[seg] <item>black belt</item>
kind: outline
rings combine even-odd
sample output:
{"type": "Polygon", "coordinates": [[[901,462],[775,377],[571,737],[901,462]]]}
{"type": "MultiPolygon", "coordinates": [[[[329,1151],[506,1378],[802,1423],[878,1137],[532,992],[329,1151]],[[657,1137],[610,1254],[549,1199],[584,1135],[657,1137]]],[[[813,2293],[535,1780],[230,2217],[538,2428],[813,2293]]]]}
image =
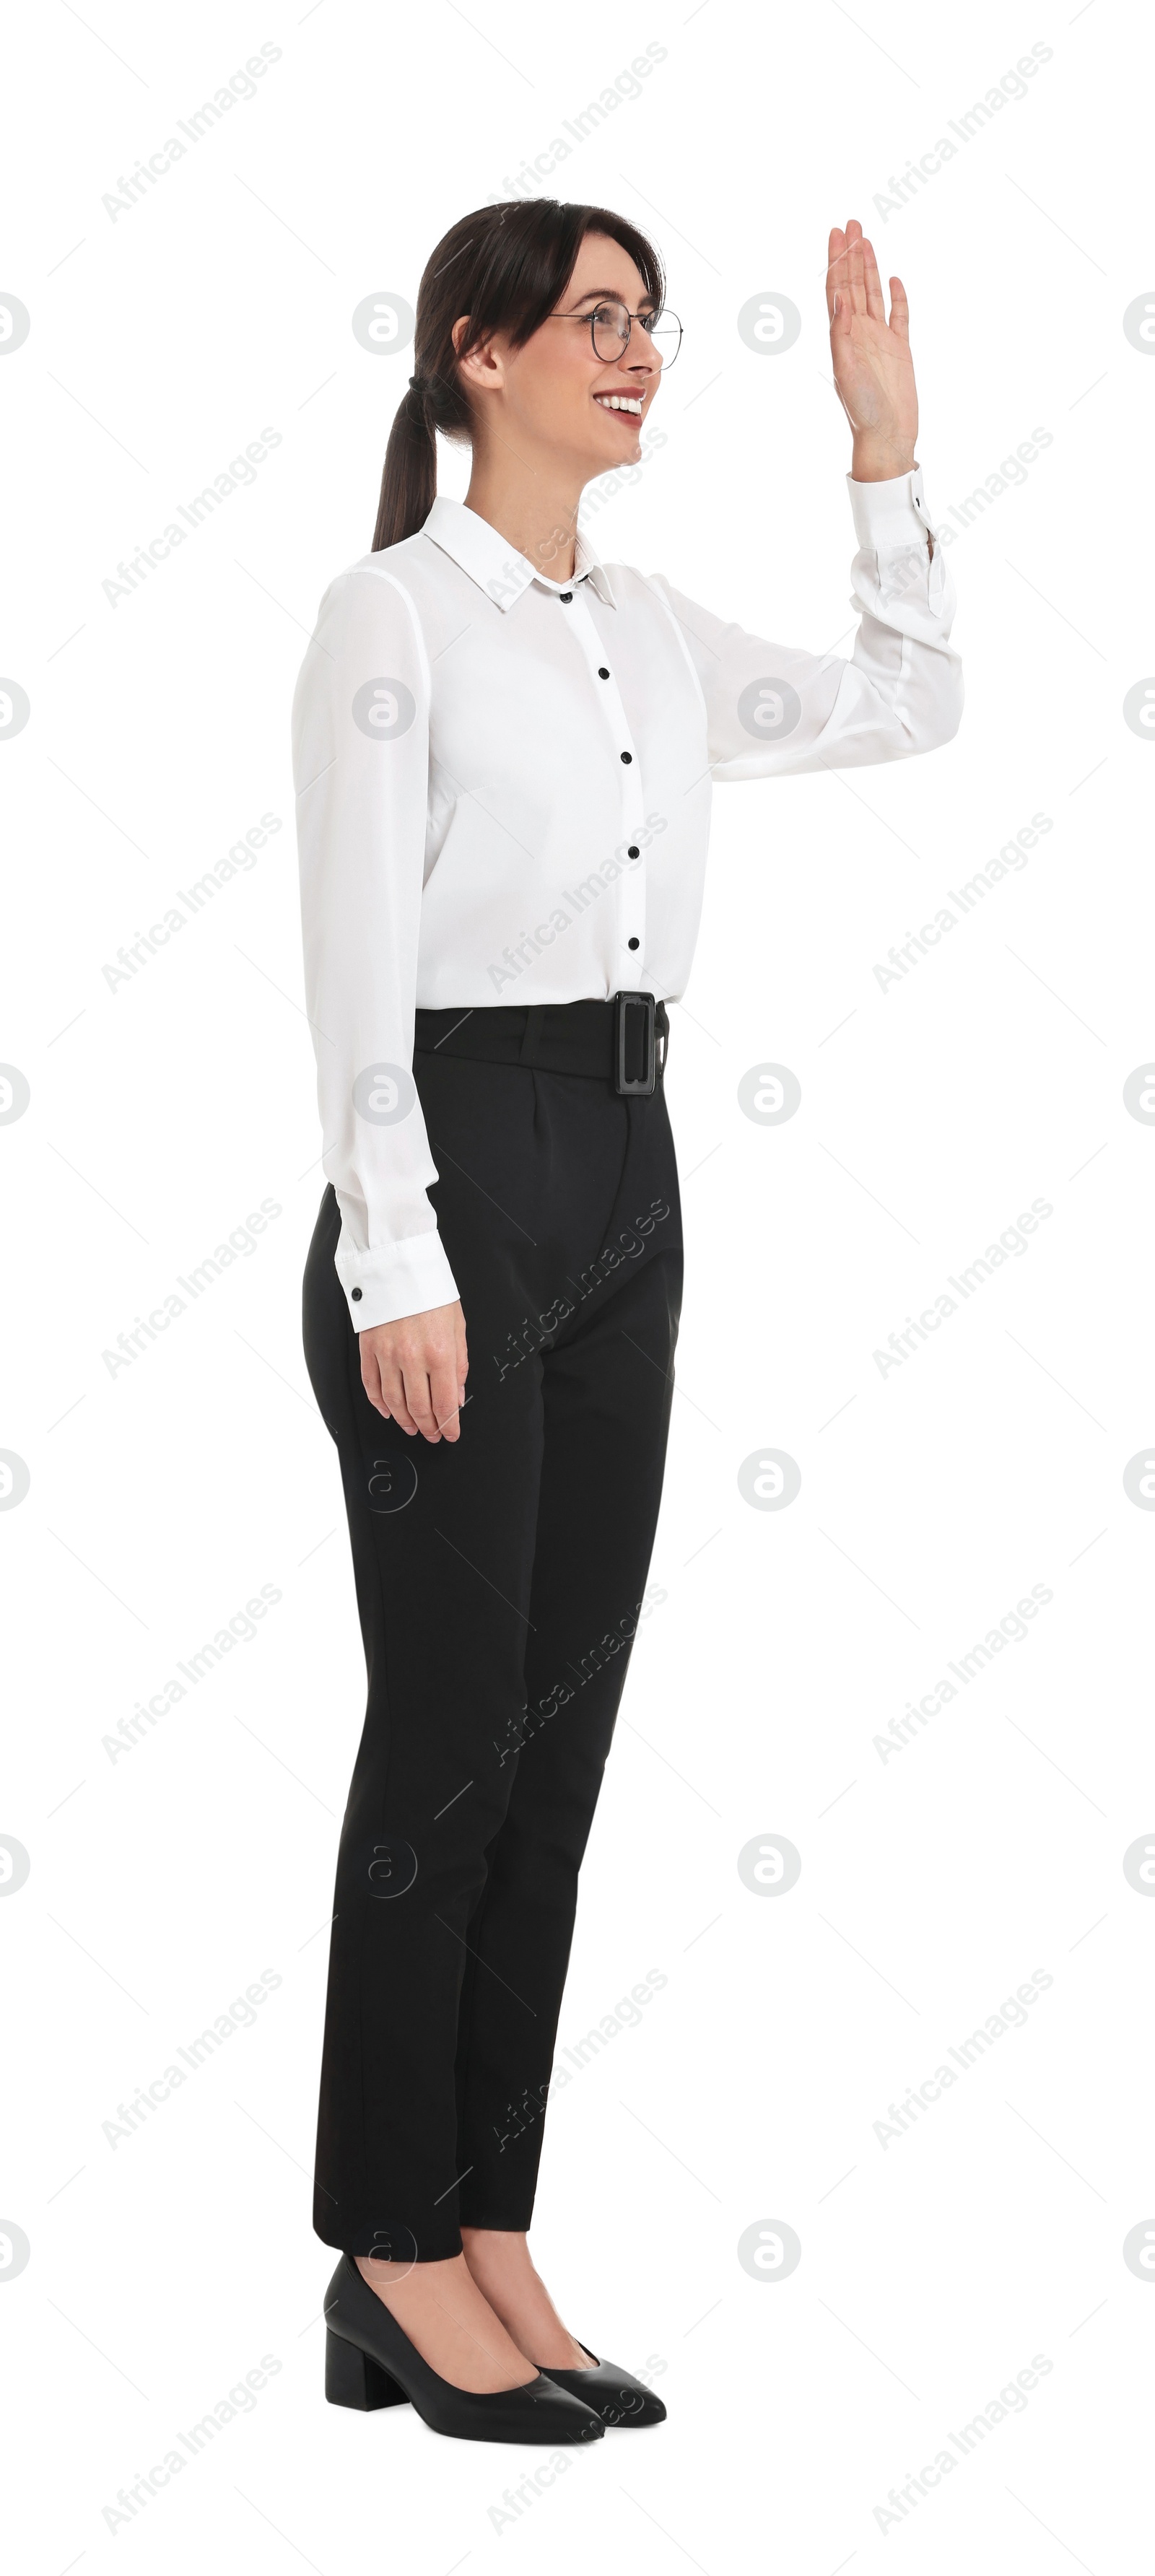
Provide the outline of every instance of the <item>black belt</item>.
{"type": "Polygon", "coordinates": [[[587,999],[564,1003],[437,1010],[418,1008],[415,1014],[415,1052],[510,1063],[610,1080],[618,1095],[652,1095],[664,1069],[669,1027],[666,1005],[649,993],[621,991],[608,1000],[587,999]]]}

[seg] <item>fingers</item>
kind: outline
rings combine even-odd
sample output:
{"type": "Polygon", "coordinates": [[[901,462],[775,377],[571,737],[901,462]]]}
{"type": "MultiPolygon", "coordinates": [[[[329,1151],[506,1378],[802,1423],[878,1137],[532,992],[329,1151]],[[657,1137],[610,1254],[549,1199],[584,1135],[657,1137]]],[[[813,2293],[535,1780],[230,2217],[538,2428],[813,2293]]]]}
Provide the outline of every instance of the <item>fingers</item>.
{"type": "Polygon", "coordinates": [[[845,229],[833,228],[829,238],[829,263],[827,275],[828,303],[832,321],[836,319],[847,327],[852,314],[866,309],[862,261],[862,228],[856,219],[850,219],[845,229]]]}
{"type": "Polygon", "coordinates": [[[382,1391],[380,1364],[373,1337],[369,1332],[358,1335],[360,1364],[363,1387],[371,1403],[388,1418],[388,1408],[382,1391]]]}
{"type": "Polygon", "coordinates": [[[420,1434],[433,1445],[443,1437],[456,1442],[468,1368],[465,1327],[459,1302],[368,1330],[358,1335],[362,1382],[370,1402],[386,1419],[393,1418],[410,1437],[420,1434]]]}
{"type": "MultiPolygon", "coordinates": [[[[415,1427],[432,1445],[441,1438],[437,1417],[438,1410],[432,1388],[429,1366],[423,1358],[419,1357],[402,1365],[404,1399],[409,1419],[415,1427]]],[[[442,1401],[441,1412],[453,1410],[442,1401]]],[[[435,1374],[439,1379],[443,1373],[435,1367],[435,1374]]]]}
{"type": "Polygon", "coordinates": [[[836,294],[841,273],[841,264],[845,248],[845,236],[840,228],[834,228],[830,231],[828,246],[828,266],[826,276],[826,296],[828,316],[833,324],[835,317],[836,294]]]}
{"type": "MultiPolygon", "coordinates": [[[[852,316],[864,315],[885,325],[887,317],[884,293],[873,244],[863,234],[859,220],[851,218],[845,228],[833,228],[829,236],[826,290],[828,314],[833,326],[836,319],[847,329],[852,316]]],[[[908,317],[905,297],[900,281],[891,280],[892,324],[906,338],[908,317]],[[895,321],[895,285],[903,319],[901,323],[895,321]]]]}
{"type": "MultiPolygon", "coordinates": [[[[455,1342],[453,1364],[453,1378],[456,1394],[456,1407],[458,1415],[466,1400],[466,1387],[469,1365],[464,1318],[458,1305],[455,1321],[455,1342]]],[[[446,1431],[446,1436],[452,1438],[458,1436],[459,1420],[452,1431],[446,1431]]]]}
{"type": "Polygon", "coordinates": [[[867,314],[884,325],[886,321],[886,309],[876,257],[870,240],[864,237],[860,245],[863,269],[863,282],[867,314]]]}
{"type": "Polygon", "coordinates": [[[433,1418],[441,1436],[453,1443],[460,1437],[460,1407],[462,1399],[462,1386],[452,1356],[434,1369],[428,1381],[433,1418]]]}
{"type": "Polygon", "coordinates": [[[415,1435],[419,1427],[406,1400],[405,1382],[400,1367],[395,1363],[383,1366],[381,1375],[382,1401],[380,1408],[386,1418],[393,1418],[408,1435],[415,1435]]]}
{"type": "Polygon", "coordinates": [[[909,307],[904,287],[900,278],[892,276],[889,281],[891,301],[890,327],[902,341],[909,343],[909,307]]]}
{"type": "Polygon", "coordinates": [[[420,1433],[435,1443],[440,1436],[436,1423],[427,1365],[414,1351],[383,1358],[380,1371],[381,1400],[378,1408],[388,1418],[392,1417],[409,1437],[420,1433]]]}
{"type": "Polygon", "coordinates": [[[849,219],[846,229],[847,242],[846,261],[847,291],[852,314],[858,316],[866,310],[861,224],[855,219],[849,219]]]}

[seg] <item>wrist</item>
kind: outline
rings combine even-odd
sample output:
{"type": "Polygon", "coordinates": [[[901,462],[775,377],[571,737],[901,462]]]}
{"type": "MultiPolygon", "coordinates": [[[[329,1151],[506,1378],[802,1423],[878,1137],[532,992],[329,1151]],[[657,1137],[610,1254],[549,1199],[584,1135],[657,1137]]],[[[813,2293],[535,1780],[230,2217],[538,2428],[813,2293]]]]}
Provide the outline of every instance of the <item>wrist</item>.
{"type": "Polygon", "coordinates": [[[913,443],[897,442],[886,443],[856,439],[853,444],[851,474],[854,481],[871,482],[898,478],[912,471],[916,463],[913,443]]]}

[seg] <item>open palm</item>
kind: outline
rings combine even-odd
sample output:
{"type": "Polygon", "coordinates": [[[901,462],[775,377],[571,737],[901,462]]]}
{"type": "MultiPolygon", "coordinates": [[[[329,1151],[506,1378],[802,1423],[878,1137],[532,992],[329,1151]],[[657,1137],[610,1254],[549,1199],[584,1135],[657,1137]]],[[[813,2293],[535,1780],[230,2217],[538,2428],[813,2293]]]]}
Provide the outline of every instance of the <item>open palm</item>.
{"type": "Polygon", "coordinates": [[[832,365],[836,391],[851,424],[856,445],[891,459],[913,459],[918,425],[917,395],[909,343],[909,310],[901,278],[890,277],[891,309],[889,323],[876,256],[857,219],[851,219],[845,229],[831,229],[826,285],[832,365]]]}

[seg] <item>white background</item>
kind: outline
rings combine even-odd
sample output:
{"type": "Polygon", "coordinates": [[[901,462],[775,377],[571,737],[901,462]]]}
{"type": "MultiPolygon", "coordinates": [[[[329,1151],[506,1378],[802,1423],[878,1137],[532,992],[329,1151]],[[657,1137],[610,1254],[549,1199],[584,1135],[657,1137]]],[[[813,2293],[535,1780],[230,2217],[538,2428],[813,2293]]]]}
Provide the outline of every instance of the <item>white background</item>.
{"type": "MultiPolygon", "coordinates": [[[[27,1847],[31,1875],[2,1905],[9,2091],[0,2201],[31,2257],[1,2288],[17,2563],[35,2576],[116,2560],[148,2570],[581,2567],[907,2567],[1130,2570],[1146,2564],[1154,2284],[1123,2261],[1127,2231],[1155,2218],[1149,2071],[1154,1906],[1123,1875],[1123,1852],[1155,1827],[1149,1672],[1151,1520],[1122,1482],[1152,1432],[1150,1136],[1122,1102],[1152,1032],[1150,743],[1123,722],[1124,693],[1155,668],[1148,544],[1153,360],[1123,335],[1123,310],[1155,285],[1147,222],[1151,59],[1138,12],[1115,7],[680,9],[318,5],[157,10],[52,0],[9,27],[5,287],[30,309],[30,337],[4,364],[9,531],[0,666],[30,697],[30,722],[0,748],[9,853],[2,1055],[32,1086],[28,1111],[4,1128],[7,1324],[1,1438],[32,1479],[0,1526],[8,1567],[5,1832],[27,1847]],[[407,295],[448,224],[495,195],[652,42],[666,58],[539,187],[621,209],[659,242],[686,342],[655,413],[668,444],[588,515],[593,542],[772,639],[849,649],[849,432],[830,385],[823,284],[828,227],[857,214],[910,294],[928,508],[940,525],[1040,425],[1052,444],[951,543],[968,702],[957,740],[911,765],[721,791],[697,965],[669,1049],[689,1255],[672,1447],[645,1619],[587,1863],[559,2043],[570,2046],[651,1968],[668,1982],[551,2106],[533,2247],[569,2322],[594,2349],[653,2375],[670,2419],[642,2438],[616,2433],[538,2490],[542,2455],[436,2440],[408,2410],[360,2418],[323,2403],[321,2297],[334,2257],[310,2232],[310,2173],[336,1836],[364,1706],[364,1671],[335,1453],[316,1412],[299,1345],[300,1275],[322,1188],[312,1052],[302,1007],[288,728],[290,695],[322,588],[371,543],[384,443],[411,361],[358,347],[349,317],[375,291],[407,295]],[[246,488],[114,607],[101,585],[268,424],[282,440],[246,488]],[[171,945],[112,990],[101,969],[268,811],[283,829],[171,945]],[[264,42],[280,51],[257,91],[114,222],[101,201],[264,42]],[[266,1197],[282,1210],[256,1247],[115,1376],[101,1355],[266,1197]],[[254,2020],[119,2144],[103,2125],[266,1968],[281,1978],[254,2020]],[[1041,810],[1053,828],[938,947],[884,991],[872,969],[1041,810]],[[115,1761],[102,1741],[267,1583],[281,1594],[256,1633],[115,1761]],[[1028,2015],[896,2139],[874,2126],[1037,1969],[1052,1978],[1028,2015]],[[1039,1197],[1053,1213],[909,1358],[883,1376],[873,1355],[1039,1197]],[[110,2534],[101,2513],[269,2353],[281,2367],[172,2483],[110,2534]],[[1054,1597],[899,1754],[874,1741],[1038,1584],[1054,1597]],[[903,206],[873,202],[1037,42],[1053,58],[903,206]],[[1052,2366],[933,2490],[875,2514],[1038,2354],[1052,2366]],[[768,1130],[738,1108],[740,1077],[765,1062],[797,1073],[800,1110],[768,1130]],[[769,1833],[797,1844],[798,1885],[768,1902],[738,1877],[738,1852],[769,1833]],[[802,1490],[780,1513],[741,1500],[740,1464],[770,1446],[797,1459],[802,1490]],[[779,357],[745,346],[735,317],[760,293],[789,295],[804,327],[779,357]],[[781,2220],[802,2243],[789,2279],[742,2268],[743,2231],[781,2220]]],[[[461,494],[465,460],[443,450],[442,489],[461,494]]]]}

